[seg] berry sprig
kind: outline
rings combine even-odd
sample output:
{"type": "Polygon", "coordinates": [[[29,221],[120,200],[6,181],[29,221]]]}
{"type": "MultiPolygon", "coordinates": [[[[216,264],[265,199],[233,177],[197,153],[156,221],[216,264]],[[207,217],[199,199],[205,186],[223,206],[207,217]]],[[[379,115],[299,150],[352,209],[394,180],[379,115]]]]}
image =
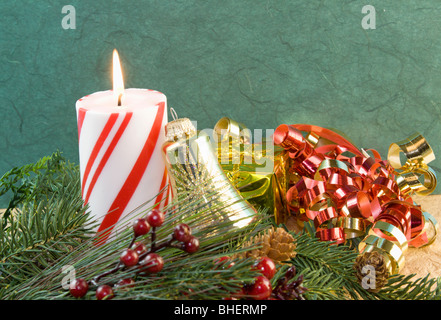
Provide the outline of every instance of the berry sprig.
{"type": "Polygon", "coordinates": [[[105,277],[124,269],[132,268],[136,270],[136,274],[140,276],[158,273],[163,269],[164,261],[162,257],[156,252],[164,248],[169,247],[177,248],[191,254],[199,251],[199,240],[191,234],[191,229],[187,224],[181,223],[175,227],[169,240],[157,245],[156,232],[157,228],[162,226],[165,220],[164,212],[154,209],[144,218],[138,218],[132,223],[133,237],[128,247],[121,252],[119,261],[113,268],[96,276],[92,279],[88,281],[79,277],[70,283],[70,292],[73,297],[80,298],[85,296],[91,286],[96,287],[96,297],[98,300],[111,299],[115,296],[114,290],[122,287],[126,288],[133,287],[135,282],[132,278],[122,279],[117,283],[112,286],[108,284],[99,284],[100,280],[105,277]],[[145,236],[150,232],[151,238],[149,249],[143,241],[136,241],[141,237],[145,236]]]}
{"type": "MultiPolygon", "coordinates": [[[[270,280],[273,278],[276,272],[276,266],[273,260],[267,257],[264,257],[256,261],[256,263],[252,266],[252,270],[257,270],[262,274],[257,276],[253,282],[244,284],[237,292],[233,293],[230,297],[224,298],[224,300],[252,299],[257,300],[264,300],[270,297],[272,292],[272,288],[270,280]]],[[[233,261],[229,263],[227,262],[231,259],[228,257],[221,257],[215,261],[216,265],[221,263],[228,268],[232,267],[235,263],[233,261]]]]}
{"type": "Polygon", "coordinates": [[[246,295],[250,298],[256,300],[264,300],[270,297],[272,292],[272,288],[270,280],[273,278],[276,272],[276,266],[273,260],[267,257],[264,257],[258,260],[254,266],[254,268],[262,273],[262,275],[258,276],[252,284],[244,286],[244,290],[246,295]]]}

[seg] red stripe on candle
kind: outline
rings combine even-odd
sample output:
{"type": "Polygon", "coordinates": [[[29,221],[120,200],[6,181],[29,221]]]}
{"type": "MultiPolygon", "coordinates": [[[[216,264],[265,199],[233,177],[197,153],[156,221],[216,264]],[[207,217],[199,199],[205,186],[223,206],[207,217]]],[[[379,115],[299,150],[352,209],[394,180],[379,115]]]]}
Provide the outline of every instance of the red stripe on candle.
{"type": "Polygon", "coordinates": [[[88,188],[87,193],[85,197],[85,203],[88,203],[91,193],[102,171],[121,137],[128,125],[131,119],[133,114],[132,112],[127,112],[119,128],[108,147],[99,164],[93,176],[88,188]]]}
{"type": "Polygon", "coordinates": [[[80,137],[82,127],[87,110],[82,108],[79,108],[78,113],[78,139],[79,141],[80,137]]]}
{"type": "Polygon", "coordinates": [[[165,102],[162,102],[157,105],[158,109],[152,128],[141,152],[135,164],[125,182],[104,218],[98,230],[98,233],[105,231],[104,235],[100,235],[99,243],[103,243],[107,240],[126,207],[131,198],[135,192],[141,179],[144,174],[156,145],[161,130],[165,106],[165,102]]]}
{"type": "Polygon", "coordinates": [[[82,184],[82,194],[84,194],[84,189],[91,169],[102,146],[107,138],[117,119],[119,114],[117,113],[112,113],[109,118],[96,143],[95,144],[87,163],[83,177],[82,184]]]}

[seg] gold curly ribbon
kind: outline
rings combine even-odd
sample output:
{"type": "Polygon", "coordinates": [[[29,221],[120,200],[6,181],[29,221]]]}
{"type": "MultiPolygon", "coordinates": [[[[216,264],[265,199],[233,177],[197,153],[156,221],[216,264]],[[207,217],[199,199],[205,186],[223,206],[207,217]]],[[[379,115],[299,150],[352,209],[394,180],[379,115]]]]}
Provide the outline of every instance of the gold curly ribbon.
{"type": "Polygon", "coordinates": [[[431,193],[435,190],[437,184],[436,173],[427,165],[436,158],[432,149],[423,136],[419,133],[415,133],[408,138],[390,145],[388,153],[388,160],[394,169],[401,171],[397,181],[401,191],[407,193],[414,192],[419,195],[427,195],[431,193]],[[403,154],[405,158],[405,163],[402,163],[401,154],[403,154]]]}

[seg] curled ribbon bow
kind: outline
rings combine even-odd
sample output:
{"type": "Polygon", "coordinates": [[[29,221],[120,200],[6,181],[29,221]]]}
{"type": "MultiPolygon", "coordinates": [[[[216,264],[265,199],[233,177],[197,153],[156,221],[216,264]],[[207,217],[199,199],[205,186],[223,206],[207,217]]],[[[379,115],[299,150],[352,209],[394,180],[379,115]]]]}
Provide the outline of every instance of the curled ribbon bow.
{"type": "Polygon", "coordinates": [[[399,272],[404,262],[404,253],[408,246],[420,247],[431,243],[436,235],[428,240],[426,230],[429,224],[436,230],[437,225],[436,220],[412,201],[411,194],[428,195],[436,188],[436,174],[427,164],[435,158],[432,150],[424,138],[417,133],[402,141],[392,144],[389,149],[388,160],[383,160],[377,151],[372,149],[359,149],[346,138],[334,131],[316,126],[308,125],[279,125],[274,134],[274,143],[285,149],[292,162],[290,169],[297,177],[286,194],[289,209],[296,214],[300,221],[313,221],[316,228],[316,235],[320,240],[342,243],[351,238],[365,236],[359,247],[360,253],[379,250],[384,256],[391,274],[399,272]],[[406,157],[403,164],[401,153],[406,157]]]}
{"type": "Polygon", "coordinates": [[[399,179],[397,179],[400,189],[404,193],[409,193],[414,192],[419,195],[427,195],[433,192],[437,184],[435,172],[427,164],[435,159],[433,151],[424,138],[418,132],[406,139],[390,145],[388,155],[388,159],[392,167],[397,170],[401,171],[399,179]],[[406,162],[403,164],[400,156],[403,152],[406,162]]]}

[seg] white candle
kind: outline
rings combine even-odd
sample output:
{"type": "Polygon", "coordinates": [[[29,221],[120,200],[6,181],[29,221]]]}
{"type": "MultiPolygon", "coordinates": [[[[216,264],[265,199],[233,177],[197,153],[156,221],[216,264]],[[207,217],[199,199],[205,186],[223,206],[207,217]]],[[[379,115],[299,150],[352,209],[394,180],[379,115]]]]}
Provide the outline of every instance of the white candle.
{"type": "Polygon", "coordinates": [[[79,146],[79,155],[83,198],[89,205],[91,213],[100,223],[97,233],[108,229],[102,239],[106,240],[111,234],[116,224],[129,213],[150,200],[147,207],[161,202],[161,207],[165,206],[164,195],[156,196],[168,183],[168,178],[161,151],[161,147],[165,140],[164,126],[167,122],[167,105],[166,96],[158,91],[146,89],[124,89],[121,73],[119,81],[114,75],[114,89],[91,94],[78,100],[76,104],[79,146]]]}

